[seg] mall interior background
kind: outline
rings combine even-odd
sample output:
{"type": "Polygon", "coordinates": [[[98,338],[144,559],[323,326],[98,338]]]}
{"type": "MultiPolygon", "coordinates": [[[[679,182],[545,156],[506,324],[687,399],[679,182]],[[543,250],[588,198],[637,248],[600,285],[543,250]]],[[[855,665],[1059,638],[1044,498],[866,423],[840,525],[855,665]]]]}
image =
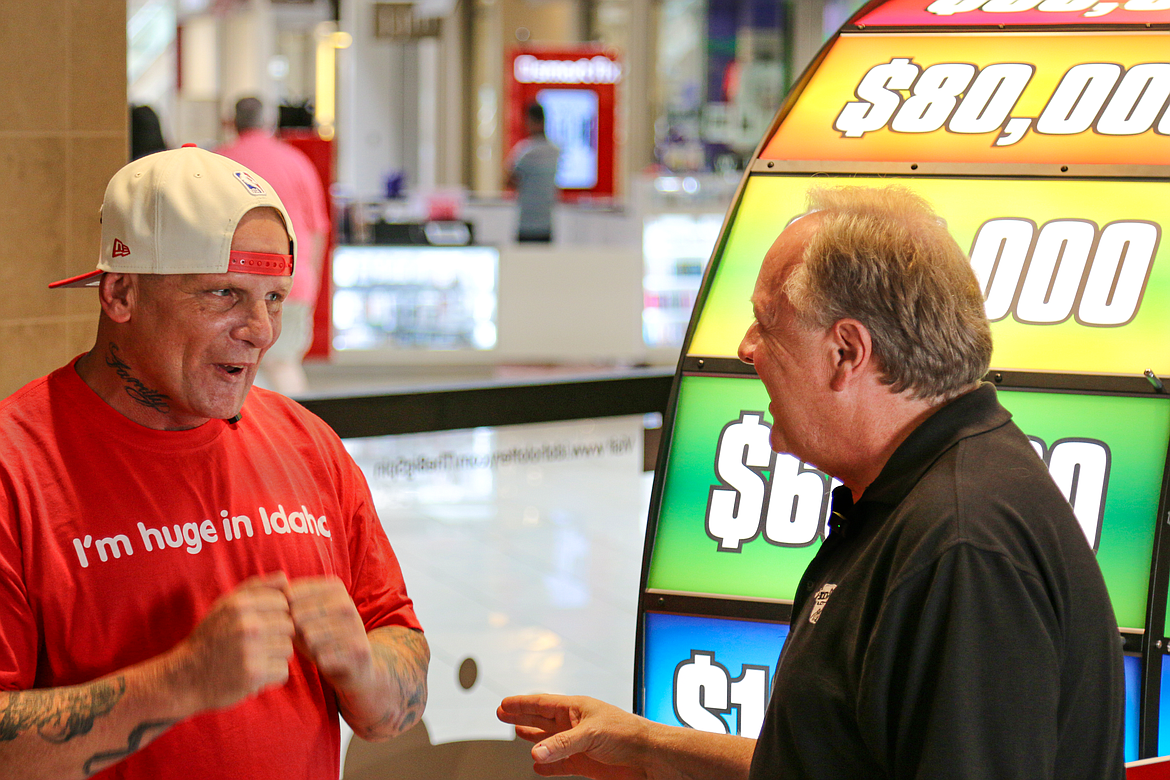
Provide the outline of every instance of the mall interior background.
{"type": "MultiPolygon", "coordinates": [[[[236,98],[253,93],[273,104],[319,108],[318,63],[334,63],[335,203],[360,221],[422,220],[433,202],[454,202],[483,249],[498,253],[499,333],[495,349],[427,349],[425,345],[340,349],[309,366],[315,396],[385,387],[627,368],[645,363],[673,370],[694,291],[747,160],[794,79],[860,2],[853,0],[424,0],[411,8],[411,38],[377,38],[372,0],[37,0],[3,0],[0,27],[1,95],[9,113],[0,133],[0,282],[9,293],[0,320],[0,398],[91,346],[98,305],[86,291],[49,291],[48,282],[92,270],[99,241],[98,211],[107,179],[129,159],[128,105],[145,103],[159,111],[168,145],[192,142],[211,148],[229,138],[225,121],[236,98]],[[565,48],[599,43],[623,65],[617,92],[616,193],[557,207],[555,243],[539,250],[515,246],[513,201],[501,190],[506,152],[504,62],[518,46],[565,48]],[[389,180],[405,183],[397,197],[387,197],[389,180]]],[[[389,778],[388,766],[410,766],[405,776],[446,778],[529,777],[527,750],[493,715],[502,695],[534,690],[586,693],[629,708],[639,569],[651,483],[654,415],[346,440],[369,480],[433,648],[427,730],[375,748],[362,744],[348,752],[346,778],[389,778]],[[493,466],[405,473],[395,464],[444,461],[453,452],[461,462],[493,466]],[[505,463],[513,452],[569,453],[543,462],[505,463]]]]}
{"type": "MultiPolygon", "coordinates": [[[[377,37],[373,0],[46,0],[34,4],[5,0],[0,23],[1,54],[10,76],[0,88],[9,112],[0,140],[4,168],[1,275],[10,298],[0,318],[0,394],[6,394],[89,347],[97,308],[91,296],[48,291],[48,281],[92,269],[98,238],[97,212],[106,179],[128,159],[127,105],[150,104],[161,116],[166,142],[213,147],[230,136],[225,121],[236,98],[255,93],[272,105],[312,106],[318,95],[318,63],[335,54],[336,202],[364,219],[416,219],[435,197],[455,200],[479,243],[500,249],[500,307],[523,308],[529,320],[501,322],[500,350],[377,349],[335,353],[328,364],[389,376],[380,366],[417,367],[432,374],[509,364],[673,365],[698,278],[740,173],[792,81],[859,2],[848,0],[425,0],[414,5],[412,38],[377,37]],[[506,149],[504,61],[515,47],[568,46],[596,42],[615,54],[623,69],[617,92],[615,195],[557,207],[555,245],[534,254],[516,250],[511,240],[512,202],[502,190],[506,149]],[[390,178],[402,183],[398,198],[385,198],[390,178]],[[655,289],[657,268],[668,265],[668,279],[655,289]]],[[[310,373],[321,389],[330,389],[328,369],[310,373]]]]}

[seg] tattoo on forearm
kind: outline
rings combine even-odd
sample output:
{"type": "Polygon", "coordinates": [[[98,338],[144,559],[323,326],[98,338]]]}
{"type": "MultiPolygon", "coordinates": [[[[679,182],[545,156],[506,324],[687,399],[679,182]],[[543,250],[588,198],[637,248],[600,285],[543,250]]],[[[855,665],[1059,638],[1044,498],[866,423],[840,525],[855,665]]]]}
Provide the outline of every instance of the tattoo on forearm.
{"type": "Polygon", "coordinates": [[[62,744],[93,729],[95,719],[110,712],[125,693],[126,685],[124,677],[119,676],[86,685],[52,690],[36,690],[13,692],[8,695],[6,704],[0,711],[0,742],[14,740],[34,728],[45,741],[62,744]]]}
{"type": "Polygon", "coordinates": [[[367,734],[384,732],[401,733],[417,723],[425,707],[427,695],[426,683],[429,653],[422,633],[409,629],[380,632],[378,641],[372,643],[372,650],[376,659],[387,671],[393,684],[401,693],[401,700],[387,703],[385,711],[366,728],[367,734]]]}
{"type": "Polygon", "coordinates": [[[129,735],[126,747],[116,750],[97,753],[85,762],[83,769],[85,776],[89,776],[137,751],[142,745],[142,741],[150,731],[159,731],[154,736],[158,736],[164,731],[178,721],[175,720],[158,720],[142,722],[129,735]]]}
{"type": "Polygon", "coordinates": [[[421,633],[409,629],[399,635],[400,647],[381,646],[381,652],[387,667],[403,695],[403,708],[401,712],[401,720],[397,727],[399,731],[404,730],[420,717],[425,706],[427,693],[426,684],[429,656],[424,639],[421,633]]]}
{"type": "Polygon", "coordinates": [[[109,347],[109,354],[106,360],[107,365],[112,368],[125,383],[125,391],[133,400],[142,405],[162,413],[169,412],[168,395],[147,387],[143,382],[132,375],[130,367],[118,355],[119,349],[116,344],[111,343],[109,347]]]}

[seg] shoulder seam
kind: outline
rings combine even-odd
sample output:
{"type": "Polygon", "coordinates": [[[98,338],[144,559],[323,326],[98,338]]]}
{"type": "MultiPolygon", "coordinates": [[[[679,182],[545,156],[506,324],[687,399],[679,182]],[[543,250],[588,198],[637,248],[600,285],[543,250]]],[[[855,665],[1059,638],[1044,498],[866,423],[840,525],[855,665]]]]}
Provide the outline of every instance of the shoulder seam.
{"type": "Polygon", "coordinates": [[[896,581],[891,584],[887,591],[887,598],[915,577],[928,569],[944,557],[960,547],[966,547],[976,551],[1003,559],[1010,568],[1042,585],[1043,580],[1039,573],[1028,568],[1021,567],[1002,551],[961,537],[944,545],[931,560],[920,564],[908,571],[901,574],[896,581]]]}
{"type": "Polygon", "coordinates": [[[34,391],[38,387],[48,382],[50,375],[44,375],[28,382],[5,398],[0,399],[0,415],[2,415],[7,408],[17,403],[19,399],[34,391]]]}

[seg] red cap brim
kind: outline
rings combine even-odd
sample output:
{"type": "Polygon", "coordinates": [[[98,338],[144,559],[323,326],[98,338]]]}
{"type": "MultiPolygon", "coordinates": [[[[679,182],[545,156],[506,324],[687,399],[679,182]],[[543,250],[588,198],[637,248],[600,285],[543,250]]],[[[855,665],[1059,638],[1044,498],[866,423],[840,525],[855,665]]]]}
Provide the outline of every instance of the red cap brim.
{"type": "Polygon", "coordinates": [[[98,286],[101,276],[105,273],[102,269],[98,269],[78,276],[57,281],[49,284],[49,288],[78,287],[94,287],[98,286]]]}

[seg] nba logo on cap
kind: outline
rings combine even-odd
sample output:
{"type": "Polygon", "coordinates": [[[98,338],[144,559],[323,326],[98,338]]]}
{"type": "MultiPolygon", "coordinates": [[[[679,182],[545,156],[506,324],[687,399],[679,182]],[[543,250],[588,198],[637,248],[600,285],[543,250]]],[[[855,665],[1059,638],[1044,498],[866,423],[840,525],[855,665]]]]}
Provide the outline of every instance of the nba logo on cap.
{"type": "Polygon", "coordinates": [[[236,171],[234,175],[252,195],[256,196],[265,195],[264,191],[254,179],[246,171],[236,171]]]}

